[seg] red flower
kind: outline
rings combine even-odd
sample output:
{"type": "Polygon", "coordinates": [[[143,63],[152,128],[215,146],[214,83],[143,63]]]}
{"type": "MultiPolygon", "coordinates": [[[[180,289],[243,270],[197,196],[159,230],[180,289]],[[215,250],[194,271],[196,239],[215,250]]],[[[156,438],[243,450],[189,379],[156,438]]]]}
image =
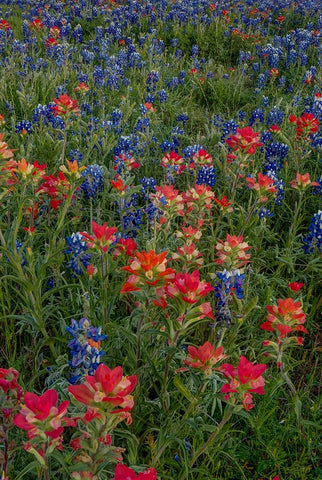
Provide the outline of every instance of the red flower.
{"type": "Polygon", "coordinates": [[[292,291],[297,292],[304,286],[305,286],[305,283],[301,283],[295,282],[293,283],[288,283],[288,286],[292,291]]]}
{"type": "Polygon", "coordinates": [[[213,290],[213,288],[210,283],[200,282],[200,274],[198,270],[196,270],[190,274],[185,273],[183,274],[177,273],[173,282],[166,287],[166,292],[169,297],[178,297],[187,303],[192,304],[197,303],[199,299],[203,297],[213,290]]]}
{"type": "Polygon", "coordinates": [[[52,99],[56,106],[52,106],[51,108],[55,116],[66,116],[70,114],[71,113],[78,114],[79,111],[77,103],[77,100],[72,100],[67,94],[63,94],[57,99],[52,99]]]}
{"type": "Polygon", "coordinates": [[[301,301],[296,302],[291,298],[277,300],[279,305],[270,305],[266,307],[269,313],[267,316],[267,321],[260,326],[263,330],[272,331],[278,331],[282,340],[289,332],[298,331],[307,333],[307,331],[303,325],[306,319],[306,316],[301,307],[301,301]]]}
{"type": "Polygon", "coordinates": [[[199,166],[203,166],[209,164],[210,164],[214,161],[213,160],[210,154],[205,150],[204,149],[200,149],[198,152],[193,155],[193,162],[197,164],[199,166]]]}
{"type": "Polygon", "coordinates": [[[7,33],[7,31],[12,29],[12,27],[8,21],[4,19],[1,19],[0,22],[0,30],[5,30],[7,33]]]}
{"type": "Polygon", "coordinates": [[[47,49],[48,47],[49,49],[49,47],[58,45],[58,43],[54,37],[48,37],[45,44],[47,49]]]}
{"type": "Polygon", "coordinates": [[[234,269],[238,269],[244,266],[245,264],[250,262],[250,254],[244,253],[251,248],[246,242],[243,242],[243,236],[241,235],[238,237],[227,234],[225,241],[219,240],[219,243],[215,247],[218,258],[214,261],[219,265],[224,265],[229,270],[234,269]]]}
{"type": "Polygon", "coordinates": [[[208,341],[197,348],[193,346],[188,346],[188,351],[189,355],[187,357],[184,361],[185,364],[191,367],[195,368],[199,368],[204,371],[206,375],[211,375],[213,365],[214,365],[223,359],[227,357],[227,356],[223,354],[224,350],[222,346],[221,346],[216,349],[208,341]]]}
{"type": "Polygon", "coordinates": [[[246,177],[247,185],[250,189],[253,189],[259,193],[260,201],[264,202],[268,200],[268,194],[272,194],[274,197],[277,191],[276,187],[273,186],[275,182],[275,180],[267,175],[263,175],[262,173],[258,173],[257,178],[257,183],[254,178],[250,177],[246,177]]]}
{"type": "Polygon", "coordinates": [[[66,413],[70,401],[64,401],[57,408],[58,396],[57,391],[53,389],[50,389],[40,396],[30,392],[26,392],[24,399],[25,404],[21,408],[20,412],[15,416],[14,421],[15,425],[20,428],[28,431],[28,438],[32,438],[42,432],[53,439],[57,438],[63,433],[62,419],[66,413]]]}
{"type": "Polygon", "coordinates": [[[112,187],[116,190],[120,192],[124,192],[127,188],[127,185],[124,185],[122,179],[120,179],[113,181],[113,180],[111,181],[112,187]]]}
{"type": "Polygon", "coordinates": [[[230,206],[234,203],[232,202],[228,202],[228,201],[226,196],[223,196],[220,200],[216,198],[214,198],[214,200],[219,206],[221,211],[229,212],[230,214],[233,210],[233,207],[230,206]]]}
{"type": "Polygon", "coordinates": [[[183,173],[182,172],[186,167],[186,166],[182,164],[184,163],[184,159],[178,154],[175,151],[171,151],[170,154],[165,154],[161,161],[161,165],[165,168],[171,167],[172,168],[179,174],[183,173]]]}
{"type": "Polygon", "coordinates": [[[166,256],[168,252],[163,252],[157,255],[153,249],[148,252],[143,251],[135,253],[136,259],[133,260],[129,266],[122,267],[122,270],[129,272],[131,276],[126,284],[121,288],[121,294],[129,291],[140,290],[142,286],[146,285],[153,286],[157,285],[160,286],[168,283],[174,279],[175,274],[175,270],[166,267],[167,261],[166,256]]]}
{"type": "Polygon", "coordinates": [[[226,143],[235,151],[237,151],[253,155],[256,151],[257,147],[264,145],[259,142],[259,133],[253,131],[251,127],[246,127],[241,129],[237,127],[237,133],[226,139],[226,143]]]}
{"type": "Polygon", "coordinates": [[[83,82],[82,82],[78,84],[77,87],[74,88],[74,91],[78,92],[82,94],[83,94],[87,93],[90,89],[88,85],[83,82]]]}
{"type": "Polygon", "coordinates": [[[223,364],[219,370],[223,373],[225,377],[231,380],[229,383],[224,384],[221,390],[222,393],[226,393],[225,400],[229,399],[232,393],[237,393],[241,396],[244,409],[249,410],[253,408],[255,404],[252,404],[252,397],[251,393],[264,394],[264,389],[265,381],[262,375],[265,371],[267,367],[265,364],[259,364],[255,365],[243,356],[241,356],[239,364],[236,369],[232,364],[223,364]]]}
{"type": "Polygon", "coordinates": [[[145,472],[136,474],[133,470],[126,466],[122,464],[118,464],[116,467],[115,471],[115,475],[113,480],[157,480],[157,474],[155,469],[153,468],[148,468],[145,472]]]}
{"type": "Polygon", "coordinates": [[[110,410],[116,407],[120,407],[110,413],[115,413],[132,410],[133,405],[133,398],[130,394],[134,389],[138,380],[135,375],[127,377],[123,376],[123,368],[119,366],[111,370],[106,365],[101,363],[98,367],[93,376],[89,375],[85,377],[85,382],[80,385],[72,385],[68,387],[68,391],[73,395],[76,400],[84,404],[100,408],[104,407],[110,410]]]}
{"type": "Polygon", "coordinates": [[[314,182],[311,181],[309,172],[302,175],[298,173],[296,175],[296,179],[292,180],[290,183],[292,188],[298,189],[298,190],[302,191],[306,188],[310,186],[319,186],[319,183],[312,181],[314,182]]]}
{"type": "Polygon", "coordinates": [[[42,22],[39,18],[35,18],[34,20],[29,23],[29,28],[36,31],[41,31],[43,27],[43,23],[42,22]]]}
{"type": "Polygon", "coordinates": [[[85,239],[91,241],[88,244],[89,248],[93,248],[98,247],[101,251],[106,252],[111,244],[116,241],[116,236],[114,235],[117,231],[117,228],[113,227],[107,227],[107,222],[102,225],[97,224],[95,221],[92,221],[92,227],[93,235],[90,235],[86,232],[81,232],[81,234],[85,239]]]}
{"type": "Polygon", "coordinates": [[[6,393],[10,390],[21,388],[18,385],[17,380],[19,375],[18,371],[13,368],[6,369],[2,368],[0,368],[0,389],[2,389],[4,393],[6,393]]]}

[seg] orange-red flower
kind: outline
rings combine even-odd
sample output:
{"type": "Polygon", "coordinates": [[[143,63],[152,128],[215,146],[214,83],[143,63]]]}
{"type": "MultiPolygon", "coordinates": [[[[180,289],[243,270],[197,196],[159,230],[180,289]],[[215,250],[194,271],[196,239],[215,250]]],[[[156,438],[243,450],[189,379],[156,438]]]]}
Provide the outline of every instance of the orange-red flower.
{"type": "Polygon", "coordinates": [[[29,439],[34,437],[43,432],[48,436],[54,439],[58,438],[63,432],[62,420],[66,413],[70,401],[64,401],[57,408],[58,396],[56,390],[50,389],[40,396],[30,392],[26,392],[24,399],[24,405],[22,405],[20,412],[15,416],[14,421],[15,425],[23,430],[27,430],[29,439]]]}
{"type": "Polygon", "coordinates": [[[307,187],[312,186],[319,186],[319,183],[312,181],[314,182],[311,181],[309,172],[302,175],[299,173],[296,174],[296,179],[292,180],[290,183],[292,188],[298,189],[298,190],[302,191],[306,189],[307,187]]]}
{"type": "Polygon", "coordinates": [[[227,234],[225,241],[219,240],[219,243],[215,247],[218,258],[214,261],[219,265],[224,265],[227,270],[239,269],[245,265],[245,264],[250,262],[250,254],[244,253],[251,248],[246,242],[243,242],[243,236],[241,235],[237,237],[235,235],[231,236],[232,235],[227,234]]]}
{"type": "Polygon", "coordinates": [[[171,151],[170,154],[165,154],[161,161],[161,166],[165,167],[163,168],[171,167],[177,172],[175,173],[181,174],[182,172],[186,167],[184,164],[184,159],[178,154],[174,151],[171,151]]]}
{"type": "Polygon", "coordinates": [[[193,162],[199,166],[202,166],[210,164],[214,161],[213,160],[211,156],[206,150],[202,149],[201,148],[198,152],[193,155],[193,162]]]}
{"type": "Polygon", "coordinates": [[[175,276],[175,270],[166,267],[168,260],[166,259],[167,251],[158,254],[157,255],[153,249],[148,252],[143,251],[135,253],[136,258],[132,261],[130,265],[122,268],[122,270],[129,272],[131,276],[121,290],[121,293],[125,293],[131,291],[138,291],[145,286],[154,286],[156,285],[161,286],[166,284],[173,280],[175,276]]]}
{"type": "Polygon", "coordinates": [[[221,392],[226,394],[224,400],[228,400],[232,394],[237,393],[242,399],[242,404],[245,410],[251,410],[254,406],[251,393],[256,393],[261,395],[265,394],[264,389],[265,381],[262,375],[265,371],[267,367],[265,364],[258,364],[256,365],[249,361],[242,355],[240,358],[239,364],[236,368],[230,364],[224,364],[220,367],[220,371],[224,374],[226,378],[230,379],[230,382],[223,385],[221,392]]]}
{"type": "Polygon", "coordinates": [[[200,274],[198,270],[196,270],[190,274],[186,273],[181,274],[177,273],[173,282],[169,284],[166,288],[166,292],[169,297],[173,297],[182,299],[185,303],[193,304],[197,303],[199,299],[203,297],[213,290],[213,288],[210,283],[202,282],[200,280],[200,274]]]}
{"type": "Polygon", "coordinates": [[[222,346],[216,348],[208,341],[199,347],[188,346],[188,355],[184,362],[187,366],[194,368],[198,368],[204,371],[206,375],[211,375],[213,368],[213,366],[223,359],[228,357],[223,354],[224,350],[222,346]]]}
{"type": "Polygon", "coordinates": [[[107,222],[102,225],[97,224],[95,221],[92,221],[92,227],[93,235],[90,235],[86,232],[81,232],[81,235],[89,241],[88,246],[90,248],[99,248],[102,252],[107,252],[109,247],[116,239],[115,233],[117,232],[117,228],[113,227],[107,227],[107,222]]]}
{"type": "Polygon", "coordinates": [[[264,202],[268,200],[268,194],[276,195],[277,189],[273,186],[275,181],[274,179],[268,176],[258,172],[257,180],[251,177],[246,177],[247,185],[248,187],[258,192],[260,200],[260,202],[264,202]]]}
{"type": "Polygon", "coordinates": [[[270,305],[266,307],[269,313],[267,316],[267,321],[260,326],[263,330],[272,331],[278,331],[281,339],[285,337],[289,333],[293,331],[299,331],[307,334],[307,331],[303,325],[306,320],[306,316],[301,307],[301,301],[294,302],[292,298],[278,299],[278,305],[270,305]]]}
{"type": "Polygon", "coordinates": [[[227,197],[225,196],[223,196],[220,200],[216,198],[214,198],[214,200],[219,206],[221,211],[227,212],[230,213],[233,211],[233,207],[230,206],[233,205],[233,202],[228,202],[227,197]]]}
{"type": "Polygon", "coordinates": [[[83,94],[87,93],[90,89],[88,85],[83,82],[82,82],[78,84],[77,87],[74,88],[74,91],[78,92],[82,94],[83,94]]]}
{"type": "Polygon", "coordinates": [[[51,107],[51,108],[55,116],[67,116],[72,113],[77,114],[79,113],[78,105],[77,104],[77,100],[73,100],[66,94],[64,94],[59,96],[59,98],[53,100],[54,104],[56,105],[51,107]]]}
{"type": "Polygon", "coordinates": [[[241,129],[237,127],[237,133],[229,137],[226,142],[234,151],[238,151],[247,154],[251,154],[251,155],[255,153],[257,148],[263,145],[263,144],[259,142],[259,133],[253,131],[251,127],[246,127],[241,129]]]}
{"type": "Polygon", "coordinates": [[[111,181],[111,182],[113,189],[114,189],[120,192],[125,192],[128,186],[129,185],[124,184],[122,179],[118,179],[113,181],[111,181]]]}
{"type": "Polygon", "coordinates": [[[113,480],[157,480],[157,476],[156,471],[154,468],[148,468],[145,472],[136,474],[133,470],[126,466],[122,464],[118,464],[116,467],[114,476],[115,475],[113,480]]]}
{"type": "Polygon", "coordinates": [[[13,157],[13,152],[16,151],[8,148],[8,144],[2,141],[4,137],[4,133],[0,133],[0,159],[9,159],[13,157]]]}
{"type": "Polygon", "coordinates": [[[127,377],[123,376],[123,372],[122,367],[118,366],[111,370],[105,364],[101,363],[96,370],[93,376],[89,375],[85,377],[85,382],[80,385],[69,385],[68,390],[74,397],[78,401],[84,404],[94,407],[106,409],[115,413],[132,410],[134,404],[132,395],[130,395],[133,391],[137,382],[137,378],[135,375],[127,377]],[[117,406],[117,410],[113,409],[117,406]]]}

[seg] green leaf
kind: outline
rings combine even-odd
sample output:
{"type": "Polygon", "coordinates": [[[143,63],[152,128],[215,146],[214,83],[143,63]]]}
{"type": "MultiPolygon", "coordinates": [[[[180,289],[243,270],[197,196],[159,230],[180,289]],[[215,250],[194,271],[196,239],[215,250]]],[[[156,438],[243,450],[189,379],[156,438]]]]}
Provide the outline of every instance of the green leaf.
{"type": "Polygon", "coordinates": [[[176,387],[181,394],[191,402],[193,402],[195,399],[193,395],[185,386],[180,380],[179,377],[175,376],[173,380],[173,382],[176,387]]]}
{"type": "Polygon", "coordinates": [[[27,473],[39,467],[39,463],[37,461],[33,461],[25,467],[15,479],[15,480],[19,480],[23,478],[27,473]]]}

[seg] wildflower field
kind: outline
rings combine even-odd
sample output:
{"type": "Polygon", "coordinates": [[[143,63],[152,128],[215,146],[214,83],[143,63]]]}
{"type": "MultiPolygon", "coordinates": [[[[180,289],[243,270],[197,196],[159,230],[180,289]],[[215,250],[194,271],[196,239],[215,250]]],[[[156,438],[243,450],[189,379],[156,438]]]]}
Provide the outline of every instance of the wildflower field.
{"type": "Polygon", "coordinates": [[[322,478],[320,459],[321,392],[319,359],[322,349],[320,323],[321,297],[322,206],[321,202],[322,98],[322,12],[320,0],[215,1],[209,0],[1,0],[0,5],[0,435],[0,475],[2,480],[316,480],[322,478]]]}

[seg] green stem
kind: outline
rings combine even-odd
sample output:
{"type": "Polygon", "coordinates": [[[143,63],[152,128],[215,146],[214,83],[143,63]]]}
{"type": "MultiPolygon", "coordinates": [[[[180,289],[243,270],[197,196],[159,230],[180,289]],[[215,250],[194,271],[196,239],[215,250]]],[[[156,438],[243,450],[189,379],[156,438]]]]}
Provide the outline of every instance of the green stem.
{"type": "Polygon", "coordinates": [[[64,125],[64,131],[63,140],[62,157],[62,165],[64,165],[65,161],[65,154],[67,139],[67,123],[65,120],[64,125]]]}
{"type": "MultiPolygon", "coordinates": [[[[189,464],[190,467],[192,467],[200,456],[206,451],[213,441],[217,435],[228,421],[230,418],[233,412],[234,407],[235,406],[231,405],[228,410],[226,414],[221,421],[214,432],[210,435],[208,439],[201,448],[197,450],[197,451],[191,460],[189,464]]],[[[180,480],[184,480],[186,477],[186,473],[182,473],[184,474],[180,477],[180,480]]]]}

